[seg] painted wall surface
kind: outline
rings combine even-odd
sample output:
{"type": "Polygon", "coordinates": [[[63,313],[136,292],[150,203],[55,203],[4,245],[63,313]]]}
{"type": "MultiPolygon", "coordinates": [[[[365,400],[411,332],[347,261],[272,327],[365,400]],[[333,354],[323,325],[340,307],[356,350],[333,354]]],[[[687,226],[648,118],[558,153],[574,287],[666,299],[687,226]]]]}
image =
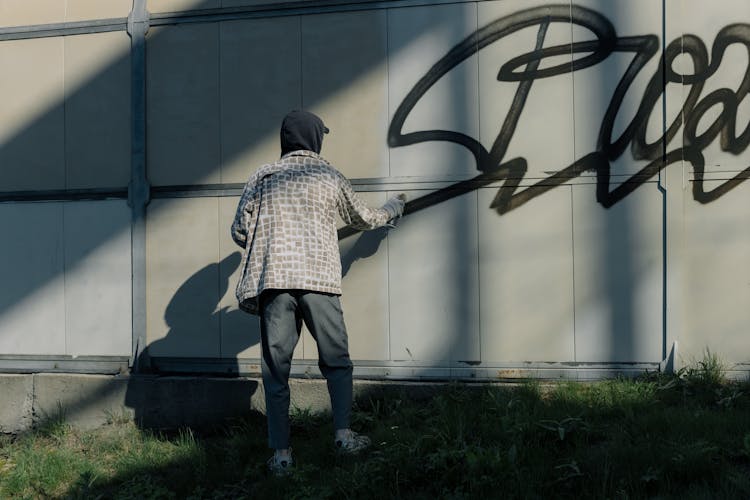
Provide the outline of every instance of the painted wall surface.
{"type": "MultiPolygon", "coordinates": [[[[0,105],[0,190],[3,194],[53,192],[64,198],[77,190],[125,189],[131,180],[133,74],[145,75],[145,163],[151,187],[144,242],[146,287],[143,298],[131,289],[131,253],[140,240],[132,236],[127,199],[8,200],[0,204],[0,226],[9,243],[0,247],[0,355],[130,355],[136,335],[130,324],[132,300],[144,300],[147,353],[156,360],[179,360],[183,367],[208,360],[252,365],[260,355],[257,318],[238,311],[234,295],[241,257],[228,232],[243,183],[256,168],[279,157],[278,126],[287,110],[303,107],[320,115],[331,130],[322,151],[373,207],[400,191],[408,195],[407,214],[395,229],[360,233],[342,230],[343,304],[353,357],[362,374],[493,376],[507,367],[656,365],[677,345],[684,363],[711,349],[737,370],[750,370],[750,124],[750,2],[722,0],[707,10],[700,0],[503,0],[431,4],[406,0],[336,7],[313,1],[292,12],[279,2],[233,1],[148,0],[145,70],[137,74],[131,61],[132,42],[125,31],[0,40],[0,64],[19,68],[0,79],[0,95],[13,96],[0,105]]],[[[42,4],[25,10],[0,0],[1,28],[63,21],[85,2],[68,0],[68,10],[52,18],[39,18],[42,4]]],[[[299,361],[317,359],[315,343],[305,331],[295,355],[299,361]]],[[[113,5],[101,18],[127,16],[113,5]]]]}

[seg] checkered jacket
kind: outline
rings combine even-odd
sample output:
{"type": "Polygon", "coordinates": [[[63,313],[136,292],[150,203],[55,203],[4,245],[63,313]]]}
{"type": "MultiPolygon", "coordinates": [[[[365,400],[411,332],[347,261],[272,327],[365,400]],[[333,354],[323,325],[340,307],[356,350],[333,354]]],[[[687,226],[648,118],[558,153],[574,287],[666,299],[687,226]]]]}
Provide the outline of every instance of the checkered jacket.
{"type": "Polygon", "coordinates": [[[356,195],[349,181],[323,158],[314,152],[301,150],[286,154],[277,162],[263,166],[252,175],[245,186],[231,229],[232,238],[244,250],[240,277],[236,290],[236,296],[242,309],[253,314],[259,314],[257,299],[264,289],[300,289],[335,294],[341,294],[341,265],[336,224],[337,212],[346,224],[362,230],[374,229],[388,223],[389,215],[386,210],[369,208],[356,195]]]}

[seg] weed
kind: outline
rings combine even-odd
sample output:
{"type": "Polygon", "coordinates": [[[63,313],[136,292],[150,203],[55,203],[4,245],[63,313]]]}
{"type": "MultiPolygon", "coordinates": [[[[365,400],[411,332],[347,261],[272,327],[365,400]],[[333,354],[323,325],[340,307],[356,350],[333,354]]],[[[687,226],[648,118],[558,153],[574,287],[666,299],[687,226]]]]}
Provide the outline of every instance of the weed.
{"type": "Polygon", "coordinates": [[[328,422],[328,414],[317,413],[306,407],[301,408],[297,407],[292,407],[290,411],[290,425],[294,428],[296,432],[308,435],[312,435],[323,425],[328,422]]]}
{"type": "Polygon", "coordinates": [[[36,426],[36,430],[39,435],[54,438],[60,440],[67,434],[70,429],[70,426],[67,422],[67,415],[65,409],[59,400],[56,405],[56,409],[52,413],[42,412],[42,417],[36,426]]]}
{"type": "Polygon", "coordinates": [[[702,359],[696,361],[691,365],[678,371],[679,374],[692,384],[713,387],[723,384],[726,380],[726,372],[727,368],[726,364],[718,354],[714,353],[707,347],[704,352],[702,359]]]}
{"type": "Polygon", "coordinates": [[[126,424],[133,421],[133,417],[132,413],[125,408],[121,408],[118,410],[110,409],[104,410],[105,422],[109,425],[115,425],[126,424]]]}
{"type": "Polygon", "coordinates": [[[579,431],[588,432],[588,426],[581,418],[575,417],[567,417],[561,420],[543,420],[537,423],[538,426],[542,428],[550,431],[555,434],[561,442],[574,431],[579,431]]]}

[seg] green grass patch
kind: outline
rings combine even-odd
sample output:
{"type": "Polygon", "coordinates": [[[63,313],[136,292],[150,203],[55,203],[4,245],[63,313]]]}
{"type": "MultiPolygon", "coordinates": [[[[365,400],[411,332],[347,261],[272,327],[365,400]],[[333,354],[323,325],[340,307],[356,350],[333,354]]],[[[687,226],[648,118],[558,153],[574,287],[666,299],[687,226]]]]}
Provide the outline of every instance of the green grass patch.
{"type": "Polygon", "coordinates": [[[330,416],[297,409],[292,412],[292,435],[297,468],[286,478],[269,477],[264,470],[267,456],[265,419],[260,414],[204,436],[187,429],[168,434],[145,431],[122,420],[88,433],[71,429],[59,419],[29,435],[0,438],[0,498],[226,499],[257,498],[450,498],[750,498],[750,384],[727,382],[708,365],[674,375],[655,375],[590,383],[526,384],[518,386],[449,384],[420,399],[398,389],[360,398],[355,405],[352,426],[373,438],[372,450],[356,458],[338,456],[333,452],[330,416]]]}

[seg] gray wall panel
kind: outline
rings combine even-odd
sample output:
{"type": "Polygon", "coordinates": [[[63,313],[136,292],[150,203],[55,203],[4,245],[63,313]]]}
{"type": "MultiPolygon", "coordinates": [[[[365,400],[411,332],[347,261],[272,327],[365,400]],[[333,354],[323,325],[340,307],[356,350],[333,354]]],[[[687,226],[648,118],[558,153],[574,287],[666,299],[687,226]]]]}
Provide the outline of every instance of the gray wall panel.
{"type": "MultiPolygon", "coordinates": [[[[686,329],[680,335],[680,348],[686,362],[701,358],[706,348],[721,356],[729,363],[746,362],[750,354],[748,347],[748,326],[750,322],[750,250],[750,185],[745,184],[715,203],[704,206],[691,200],[685,206],[685,257],[684,308],[686,329]]],[[[718,186],[721,182],[715,181],[708,184],[709,189],[718,186]]]]}
{"type": "Polygon", "coordinates": [[[125,32],[114,32],[65,37],[65,90],[66,94],[65,119],[66,187],[71,188],[89,188],[126,186],[130,178],[130,40],[125,32]]]}
{"type": "Polygon", "coordinates": [[[0,67],[14,69],[5,72],[0,80],[0,95],[5,96],[0,112],[0,190],[65,189],[64,138],[64,42],[62,37],[44,39],[4,41],[0,42],[0,67]]]}
{"type": "Polygon", "coordinates": [[[147,67],[147,161],[149,179],[153,185],[177,185],[221,182],[218,168],[220,151],[219,92],[219,27],[217,23],[206,24],[192,24],[152,28],[147,35],[146,49],[147,67]]]}
{"type": "Polygon", "coordinates": [[[535,201],[535,206],[527,206],[502,216],[488,208],[497,191],[493,189],[479,189],[479,238],[480,332],[483,361],[494,362],[525,361],[575,361],[573,278],[573,232],[571,188],[566,186],[549,193],[535,201]]]}
{"type": "Polygon", "coordinates": [[[38,0],[34,2],[30,2],[27,0],[6,0],[0,4],[0,26],[18,26],[61,22],[65,19],[66,2],[58,0],[38,0]]]}
{"type": "Polygon", "coordinates": [[[217,308],[221,298],[220,293],[218,222],[218,200],[214,198],[155,200],[150,204],[147,222],[147,338],[152,356],[178,356],[217,357],[220,353],[220,313],[217,308]]]}
{"type": "Polygon", "coordinates": [[[386,137],[388,118],[388,71],[386,63],[387,45],[387,19],[385,11],[358,12],[329,14],[303,17],[301,23],[303,101],[304,107],[323,116],[331,133],[325,140],[323,149],[325,156],[348,177],[388,177],[388,154],[386,137]],[[357,43],[344,43],[346,39],[357,43]]]}
{"type": "Polygon", "coordinates": [[[105,1],[95,0],[3,0],[0,4],[0,28],[54,23],[75,22],[112,18],[126,18],[132,6],[132,0],[109,0],[105,1]]]}
{"type": "Polygon", "coordinates": [[[221,43],[220,47],[221,115],[221,182],[245,182],[249,176],[259,165],[275,161],[280,155],[278,127],[286,113],[291,109],[302,107],[300,20],[296,17],[267,19],[228,21],[220,24],[221,43]]]}
{"type": "MultiPolygon", "coordinates": [[[[477,193],[471,193],[461,197],[452,199],[426,210],[404,218],[397,229],[389,235],[389,295],[391,360],[442,365],[456,361],[480,361],[479,322],[479,282],[477,251],[477,193]]],[[[408,192],[412,199],[419,193],[408,192]]]]}
{"type": "Polygon", "coordinates": [[[0,289],[0,354],[65,354],[67,350],[65,326],[63,211],[60,203],[19,204],[0,204],[0,232],[3,236],[2,255],[0,262],[0,275],[2,282],[0,289]],[[31,289],[30,293],[19,297],[19,291],[31,289]]]}
{"type": "Polygon", "coordinates": [[[664,247],[662,227],[662,196],[654,183],[647,183],[610,210],[605,210],[596,203],[592,185],[573,186],[574,265],[576,361],[587,362],[615,361],[619,362],[658,361],[662,355],[662,325],[663,313],[662,290],[662,263],[664,247]]]}
{"type": "Polygon", "coordinates": [[[217,8],[221,6],[221,0],[147,0],[147,7],[148,11],[155,14],[159,13],[180,12],[201,9],[217,8]]]}
{"type": "Polygon", "coordinates": [[[96,355],[129,356],[131,348],[131,238],[129,225],[130,211],[124,201],[94,201],[63,204],[64,217],[65,261],[65,326],[67,342],[67,355],[96,355]],[[116,234],[112,235],[111,226],[121,228],[116,234]]]}

